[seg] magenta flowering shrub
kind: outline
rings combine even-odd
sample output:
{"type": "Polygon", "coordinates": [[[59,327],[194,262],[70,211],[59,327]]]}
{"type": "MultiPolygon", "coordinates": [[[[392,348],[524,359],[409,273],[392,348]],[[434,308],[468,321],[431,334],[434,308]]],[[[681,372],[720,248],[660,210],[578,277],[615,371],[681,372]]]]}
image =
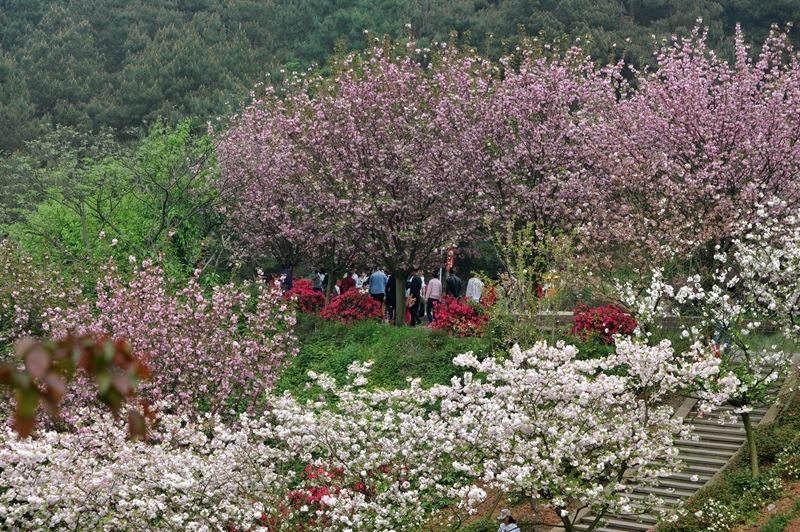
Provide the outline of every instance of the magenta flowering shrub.
{"type": "Polygon", "coordinates": [[[382,307],[381,303],[373,299],[367,294],[363,294],[356,290],[349,290],[343,294],[333,297],[330,303],[321,310],[319,314],[320,317],[329,321],[351,324],[358,321],[369,320],[380,320],[383,316],[382,307]]]}
{"type": "Polygon", "coordinates": [[[434,311],[436,320],[431,324],[432,328],[443,330],[462,337],[481,336],[486,332],[489,317],[481,303],[474,303],[466,301],[460,302],[451,296],[445,295],[441,303],[435,306],[434,311]]]}
{"type": "MultiPolygon", "coordinates": [[[[261,281],[239,287],[232,284],[217,286],[208,292],[198,283],[199,271],[184,285],[168,280],[160,266],[146,259],[139,267],[132,256],[133,270],[130,280],[125,280],[112,260],[104,266],[103,276],[97,281],[97,302],[66,309],[50,309],[53,336],[59,338],[70,332],[77,334],[104,334],[129,341],[135,353],[142,354],[152,373],[152,380],[141,384],[140,395],[151,402],[166,401],[170,406],[169,410],[179,414],[200,411],[229,414],[241,411],[249,412],[278,378],[280,369],[296,352],[295,338],[292,333],[295,315],[281,299],[282,295],[277,287],[261,281]]],[[[68,402],[83,404],[91,400],[89,391],[83,391],[77,390],[68,402]]]]}
{"type": "Polygon", "coordinates": [[[316,292],[312,289],[312,285],[311,281],[303,279],[294,281],[292,289],[287,291],[283,294],[283,300],[287,301],[296,300],[298,311],[309,314],[316,314],[325,304],[325,295],[320,292],[316,292]]]}
{"type": "Polygon", "coordinates": [[[574,310],[574,324],[570,332],[585,341],[590,338],[597,338],[602,342],[610,345],[613,341],[613,336],[619,334],[632,335],[638,324],[636,320],[619,306],[612,304],[602,307],[590,308],[584,304],[579,304],[574,310]]]}

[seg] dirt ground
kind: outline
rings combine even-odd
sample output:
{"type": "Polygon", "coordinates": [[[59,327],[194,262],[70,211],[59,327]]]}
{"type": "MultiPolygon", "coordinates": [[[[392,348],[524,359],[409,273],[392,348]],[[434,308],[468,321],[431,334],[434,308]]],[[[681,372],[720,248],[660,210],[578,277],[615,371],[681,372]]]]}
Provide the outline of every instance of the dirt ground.
{"type": "MultiPolygon", "coordinates": [[[[736,528],[733,532],[754,532],[759,531],[766,522],[772,517],[779,514],[786,514],[792,512],[795,507],[796,501],[800,499],[800,482],[795,482],[785,487],[786,496],[773,503],[776,506],[770,510],[766,507],[762,508],[760,516],[756,522],[736,528]]],[[[800,515],[791,520],[787,525],[783,532],[800,532],[800,515]]]]}
{"type": "Polygon", "coordinates": [[[479,506],[476,514],[465,520],[467,524],[487,517],[495,519],[503,508],[510,509],[514,518],[523,530],[533,532],[544,532],[562,523],[552,508],[539,507],[538,523],[537,524],[533,510],[529,502],[518,503],[510,502],[504,494],[487,490],[488,495],[485,501],[479,506]]]}

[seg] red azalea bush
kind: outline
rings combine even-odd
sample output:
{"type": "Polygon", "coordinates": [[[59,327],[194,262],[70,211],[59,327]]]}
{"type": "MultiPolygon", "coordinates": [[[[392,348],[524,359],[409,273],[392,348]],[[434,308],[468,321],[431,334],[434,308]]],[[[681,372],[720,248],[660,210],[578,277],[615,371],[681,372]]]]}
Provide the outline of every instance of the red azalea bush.
{"type": "Polygon", "coordinates": [[[605,344],[612,344],[613,336],[617,334],[631,335],[638,324],[636,320],[619,306],[612,304],[602,307],[590,308],[584,304],[579,304],[574,310],[574,325],[570,332],[585,341],[591,337],[596,337],[605,344]]]}
{"type": "Polygon", "coordinates": [[[314,291],[310,280],[302,279],[293,282],[293,286],[291,290],[286,291],[283,296],[283,301],[288,301],[296,299],[299,311],[305,313],[314,314],[324,307],[325,303],[325,296],[323,293],[314,291]]]}
{"type": "Polygon", "coordinates": [[[320,317],[326,320],[348,324],[358,321],[373,319],[380,320],[383,316],[382,306],[380,302],[371,298],[369,294],[363,294],[356,290],[349,290],[343,294],[333,297],[330,303],[323,308],[319,313],[320,317]]]}
{"type": "Polygon", "coordinates": [[[475,336],[482,336],[486,331],[489,317],[484,307],[477,303],[469,301],[460,302],[451,296],[445,295],[440,303],[434,307],[435,320],[431,326],[435,329],[445,330],[449,333],[458,335],[462,337],[475,336]]]}

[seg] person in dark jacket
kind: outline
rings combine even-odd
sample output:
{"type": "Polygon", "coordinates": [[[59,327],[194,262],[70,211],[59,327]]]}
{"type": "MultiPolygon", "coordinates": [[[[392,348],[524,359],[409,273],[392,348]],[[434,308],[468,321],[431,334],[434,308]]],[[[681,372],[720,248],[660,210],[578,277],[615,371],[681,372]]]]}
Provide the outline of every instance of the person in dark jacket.
{"type": "Polygon", "coordinates": [[[413,298],[413,303],[409,309],[411,316],[411,321],[410,325],[414,326],[420,323],[419,315],[422,303],[422,279],[420,275],[421,269],[416,267],[413,271],[413,276],[410,283],[409,292],[410,297],[413,298]]]}
{"type": "Polygon", "coordinates": [[[457,276],[455,268],[450,268],[448,277],[445,282],[445,294],[454,297],[455,299],[459,299],[461,295],[462,285],[461,279],[457,276]]]}

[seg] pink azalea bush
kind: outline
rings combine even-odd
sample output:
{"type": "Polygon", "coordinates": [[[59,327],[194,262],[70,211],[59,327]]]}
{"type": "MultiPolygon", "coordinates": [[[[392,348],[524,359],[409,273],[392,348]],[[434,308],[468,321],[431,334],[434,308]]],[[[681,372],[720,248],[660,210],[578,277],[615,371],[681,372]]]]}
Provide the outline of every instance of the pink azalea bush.
{"type": "Polygon", "coordinates": [[[294,281],[292,289],[285,292],[283,296],[284,301],[297,301],[297,309],[301,312],[309,314],[316,314],[325,304],[325,295],[320,292],[316,292],[312,289],[312,285],[311,281],[303,279],[294,281]]]}
{"type": "Polygon", "coordinates": [[[574,310],[574,324],[570,332],[585,341],[592,338],[596,338],[603,343],[610,345],[614,341],[613,337],[618,334],[627,335],[632,335],[638,325],[636,320],[628,313],[619,306],[612,304],[602,307],[590,308],[584,304],[579,304],[574,310]]]}
{"type": "Polygon", "coordinates": [[[369,294],[365,294],[355,290],[349,290],[343,294],[333,297],[330,303],[323,308],[319,314],[320,317],[329,321],[351,324],[358,321],[369,320],[382,320],[383,314],[381,303],[371,298],[369,294]]]}
{"type": "MultiPolygon", "coordinates": [[[[133,271],[129,280],[124,279],[113,260],[106,264],[96,286],[97,302],[64,309],[56,308],[47,310],[53,337],[60,338],[71,332],[78,334],[104,334],[129,341],[135,352],[144,355],[146,363],[153,373],[152,380],[142,383],[140,394],[152,403],[165,400],[176,413],[210,412],[231,414],[233,410],[250,412],[278,378],[280,369],[297,351],[293,334],[294,315],[285,302],[279,289],[260,280],[239,288],[232,284],[216,286],[209,292],[198,283],[199,271],[184,285],[167,279],[161,267],[148,259],[139,264],[131,257],[133,271]]],[[[84,404],[91,399],[85,388],[75,385],[72,399],[67,404],[84,404]]]]}
{"type": "Polygon", "coordinates": [[[440,303],[434,307],[435,320],[430,326],[435,329],[444,330],[461,337],[482,336],[486,331],[488,324],[489,316],[484,307],[478,303],[474,303],[466,301],[460,302],[451,296],[445,295],[440,303]]]}

